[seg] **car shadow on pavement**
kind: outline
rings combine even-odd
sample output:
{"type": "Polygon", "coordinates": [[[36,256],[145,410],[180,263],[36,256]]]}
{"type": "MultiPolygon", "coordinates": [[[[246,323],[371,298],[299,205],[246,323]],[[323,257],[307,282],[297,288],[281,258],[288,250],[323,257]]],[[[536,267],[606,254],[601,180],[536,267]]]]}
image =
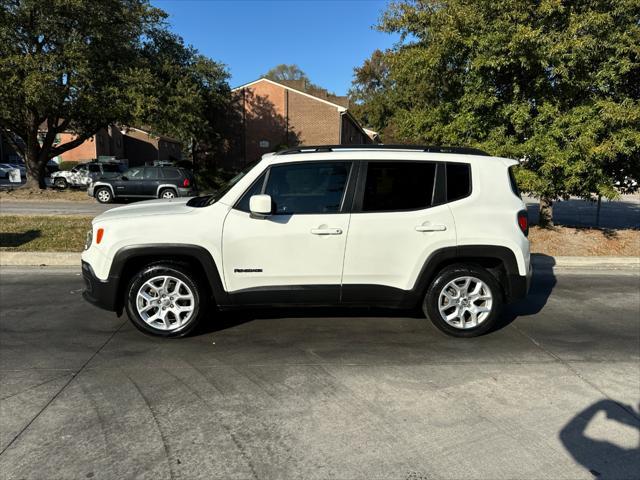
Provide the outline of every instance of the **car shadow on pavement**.
{"type": "Polygon", "coordinates": [[[208,320],[202,323],[195,335],[211,333],[236,327],[255,320],[286,318],[334,318],[338,317],[345,318],[369,318],[373,317],[388,318],[424,318],[424,314],[416,308],[411,310],[371,307],[346,307],[276,307],[252,308],[224,311],[217,311],[209,315],[208,320]]]}
{"type": "Polygon", "coordinates": [[[502,315],[501,320],[493,331],[499,330],[509,325],[519,317],[538,314],[545,306],[557,282],[554,271],[555,261],[553,257],[542,254],[536,254],[532,256],[533,271],[530,289],[527,297],[512,304],[506,305],[502,315]]]}
{"type": "Polygon", "coordinates": [[[602,399],[574,416],[559,432],[559,438],[571,456],[597,479],[635,479],[640,478],[640,448],[638,444],[638,435],[640,435],[640,412],[636,412],[633,407],[608,399],[602,399]],[[616,438],[616,432],[620,432],[620,426],[632,427],[635,431],[631,437],[626,439],[626,446],[621,446],[606,440],[594,438],[586,431],[591,423],[599,423],[591,428],[595,435],[616,438]],[[592,422],[601,411],[608,421],[604,427],[602,415],[596,422],[592,422]],[[631,446],[631,440],[635,445],[631,446]]]}

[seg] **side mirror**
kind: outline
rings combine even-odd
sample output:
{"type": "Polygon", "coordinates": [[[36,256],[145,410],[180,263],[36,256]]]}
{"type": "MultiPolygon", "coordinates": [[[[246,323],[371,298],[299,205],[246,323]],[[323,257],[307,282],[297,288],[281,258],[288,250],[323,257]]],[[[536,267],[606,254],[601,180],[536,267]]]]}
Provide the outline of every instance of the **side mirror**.
{"type": "Polygon", "coordinates": [[[263,217],[272,214],[272,201],[270,195],[253,195],[250,199],[250,211],[252,215],[259,217],[263,217]]]}
{"type": "Polygon", "coordinates": [[[129,179],[127,178],[129,177],[122,175],[121,179],[125,181],[129,179]]]}

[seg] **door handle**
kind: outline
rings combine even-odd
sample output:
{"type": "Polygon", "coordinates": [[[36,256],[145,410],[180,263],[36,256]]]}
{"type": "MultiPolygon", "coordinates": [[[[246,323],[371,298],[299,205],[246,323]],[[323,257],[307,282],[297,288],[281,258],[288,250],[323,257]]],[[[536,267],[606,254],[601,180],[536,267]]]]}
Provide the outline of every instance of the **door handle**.
{"type": "Polygon", "coordinates": [[[315,235],[338,235],[342,234],[342,229],[338,228],[315,228],[310,230],[310,232],[315,235]]]}
{"type": "Polygon", "coordinates": [[[448,228],[444,225],[439,224],[435,224],[433,225],[420,225],[415,227],[415,230],[419,232],[429,232],[440,231],[444,231],[448,228]]]}

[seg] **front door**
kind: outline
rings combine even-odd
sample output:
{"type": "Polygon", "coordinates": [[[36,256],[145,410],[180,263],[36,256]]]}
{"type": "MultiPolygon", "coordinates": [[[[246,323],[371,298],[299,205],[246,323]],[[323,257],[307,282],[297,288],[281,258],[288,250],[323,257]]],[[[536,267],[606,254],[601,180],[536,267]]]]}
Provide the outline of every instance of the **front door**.
{"type": "Polygon", "coordinates": [[[350,215],[345,212],[345,196],[352,166],[351,162],[326,161],[320,162],[289,163],[271,166],[250,188],[226,217],[223,235],[223,267],[227,289],[236,301],[248,304],[336,304],[339,300],[342,265],[350,215]],[[249,211],[249,196],[260,193],[270,194],[273,204],[273,213],[265,218],[254,218],[249,211]]]}
{"type": "Polygon", "coordinates": [[[135,196],[139,196],[140,194],[141,187],[144,169],[143,167],[132,167],[123,173],[122,177],[115,179],[112,183],[115,191],[115,195],[119,197],[135,196]]]}

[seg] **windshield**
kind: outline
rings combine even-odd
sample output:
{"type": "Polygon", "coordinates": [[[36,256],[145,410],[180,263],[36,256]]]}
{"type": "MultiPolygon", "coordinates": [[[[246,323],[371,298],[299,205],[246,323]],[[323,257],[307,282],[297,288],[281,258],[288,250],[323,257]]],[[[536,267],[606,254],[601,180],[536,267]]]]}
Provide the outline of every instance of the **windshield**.
{"type": "Polygon", "coordinates": [[[246,165],[237,175],[232,178],[215,193],[214,194],[200,197],[193,197],[186,205],[197,207],[201,207],[210,205],[214,203],[227,193],[229,190],[258,164],[261,160],[257,160],[246,165]]]}

